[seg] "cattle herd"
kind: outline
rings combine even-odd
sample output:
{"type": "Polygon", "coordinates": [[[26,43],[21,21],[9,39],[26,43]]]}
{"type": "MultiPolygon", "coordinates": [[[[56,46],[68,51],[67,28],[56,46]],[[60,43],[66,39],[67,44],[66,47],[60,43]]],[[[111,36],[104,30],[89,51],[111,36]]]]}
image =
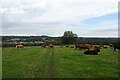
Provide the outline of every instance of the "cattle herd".
{"type": "MultiPolygon", "coordinates": [[[[69,48],[74,48],[75,47],[75,49],[81,49],[79,50],[83,49],[87,50],[83,53],[85,54],[89,54],[96,55],[98,54],[99,51],[100,53],[100,49],[103,48],[113,47],[113,49],[115,52],[117,48],[120,52],[120,44],[110,44],[109,46],[105,45],[99,45],[85,44],[75,44],[75,46],[71,46],[68,45],[64,46],[60,46],[60,48],[66,47],[69,48]]],[[[54,45],[53,44],[49,44],[45,45],[47,44],[43,44],[39,46],[41,46],[41,48],[48,48],[46,47],[50,48],[54,48],[54,45]]],[[[16,47],[16,48],[20,49],[18,48],[24,48],[24,45],[20,44],[17,44],[16,47]]]]}

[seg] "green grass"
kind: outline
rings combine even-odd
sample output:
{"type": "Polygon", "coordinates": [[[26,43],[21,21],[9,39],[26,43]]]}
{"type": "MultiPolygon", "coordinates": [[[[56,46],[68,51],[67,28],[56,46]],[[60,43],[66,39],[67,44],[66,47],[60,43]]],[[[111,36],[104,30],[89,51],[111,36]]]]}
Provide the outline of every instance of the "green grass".
{"type": "Polygon", "coordinates": [[[110,48],[106,49],[101,49],[101,53],[100,51],[99,55],[85,55],[83,54],[85,50],[77,50],[73,48],[59,48],[59,46],[57,46],[53,49],[47,48],[41,48],[38,46],[34,47],[32,46],[30,47],[26,47],[21,49],[17,49],[12,47],[8,48],[3,48],[2,51],[3,66],[2,64],[3,70],[3,78],[43,78],[118,78],[118,51],[114,52],[113,49],[110,48]]]}
{"type": "Polygon", "coordinates": [[[2,48],[0,46],[0,78],[2,78],[2,48]]]}
{"type": "Polygon", "coordinates": [[[23,38],[13,38],[9,40],[6,41],[14,41],[23,40],[27,40],[23,38]]]}

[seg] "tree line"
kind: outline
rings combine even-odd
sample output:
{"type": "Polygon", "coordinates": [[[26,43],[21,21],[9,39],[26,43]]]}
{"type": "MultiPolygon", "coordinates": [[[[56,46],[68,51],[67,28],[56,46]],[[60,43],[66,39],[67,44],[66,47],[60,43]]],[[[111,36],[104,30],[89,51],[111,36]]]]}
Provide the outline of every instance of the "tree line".
{"type": "Polygon", "coordinates": [[[30,46],[37,46],[44,43],[48,44],[51,43],[57,45],[61,45],[76,44],[78,43],[83,44],[100,44],[102,45],[107,44],[105,45],[110,44],[112,44],[118,41],[120,39],[116,38],[92,38],[82,37],[78,37],[77,34],[76,34],[71,31],[65,31],[62,37],[52,37],[44,35],[40,36],[2,36],[2,47],[11,46],[15,46],[15,44],[20,43],[20,42],[25,44],[27,47],[27,45],[30,46]]]}

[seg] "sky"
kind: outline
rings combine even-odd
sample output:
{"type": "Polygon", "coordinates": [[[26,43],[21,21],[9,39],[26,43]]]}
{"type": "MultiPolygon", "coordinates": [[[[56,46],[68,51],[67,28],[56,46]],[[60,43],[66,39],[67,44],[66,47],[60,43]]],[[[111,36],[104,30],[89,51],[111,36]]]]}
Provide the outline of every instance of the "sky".
{"type": "Polygon", "coordinates": [[[46,35],[51,36],[58,37],[62,36],[65,31],[71,31],[76,34],[80,37],[117,37],[118,35],[118,4],[119,0],[0,0],[0,25],[1,29],[0,34],[3,35],[12,36],[10,35],[19,36],[37,36],[46,35]]]}

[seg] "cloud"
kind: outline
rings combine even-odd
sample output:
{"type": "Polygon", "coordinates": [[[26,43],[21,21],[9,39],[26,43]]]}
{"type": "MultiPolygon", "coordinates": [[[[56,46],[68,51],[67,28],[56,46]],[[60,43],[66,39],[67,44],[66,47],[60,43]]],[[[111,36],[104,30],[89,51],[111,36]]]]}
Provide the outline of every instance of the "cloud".
{"type": "Polygon", "coordinates": [[[96,25],[93,27],[94,26],[90,27],[85,27],[88,28],[84,31],[87,33],[83,35],[87,36],[90,37],[90,36],[103,37],[118,37],[118,24],[117,20],[112,20],[114,21],[109,20],[105,20],[105,21],[101,23],[96,25]]]}
{"type": "Polygon", "coordinates": [[[4,16],[9,15],[11,19],[11,17],[16,16],[16,18],[19,18],[19,21],[36,22],[43,22],[60,21],[68,21],[78,20],[94,16],[99,16],[105,14],[111,13],[112,12],[117,11],[117,4],[118,0],[105,0],[107,1],[100,0],[102,1],[97,0],[93,0],[92,2],[88,0],[80,1],[82,0],[65,0],[67,1],[61,0],[32,0],[28,1],[24,0],[9,0],[11,1],[6,0],[2,0],[3,8],[2,6],[3,13],[7,13],[9,14],[4,14],[2,15],[6,15],[4,16]],[[44,16],[39,16],[42,14],[44,16]],[[15,15],[12,15],[13,14],[15,15]],[[30,17],[27,17],[28,16],[30,17]]]}
{"type": "MultiPolygon", "coordinates": [[[[14,34],[18,35],[27,34],[39,35],[44,34],[55,36],[58,35],[62,35],[64,31],[69,30],[71,30],[77,33],[81,36],[82,35],[84,36],[90,34],[88,35],[94,36],[94,33],[89,34],[88,32],[89,30],[88,29],[90,25],[86,23],[82,23],[82,21],[93,18],[94,17],[99,17],[113,13],[117,13],[118,7],[118,0],[91,0],[93,1],[87,0],[46,0],[5,0],[1,0],[0,4],[3,4],[1,5],[0,6],[0,15],[2,15],[2,19],[3,25],[2,24],[3,30],[3,34],[14,34]],[[80,30],[84,32],[79,32],[80,30]],[[82,34],[83,33],[85,34],[82,34]]],[[[101,21],[101,24],[95,24],[94,28],[91,28],[90,32],[91,31],[98,30],[100,30],[96,28],[100,28],[97,26],[106,25],[104,26],[111,26],[113,29],[118,26],[114,24],[116,23],[114,21],[113,25],[108,25],[111,23],[109,23],[106,18],[105,23],[101,21]],[[113,27],[114,26],[116,27],[113,27]]],[[[101,31],[105,31],[104,27],[101,27],[101,31]]],[[[106,32],[109,28],[107,27],[106,30],[106,32]]],[[[111,19],[110,22],[112,21],[111,19]]],[[[114,34],[113,36],[115,36],[114,34]]],[[[99,33],[98,34],[99,36],[99,33]]],[[[107,37],[107,34],[106,35],[107,37]]]]}

